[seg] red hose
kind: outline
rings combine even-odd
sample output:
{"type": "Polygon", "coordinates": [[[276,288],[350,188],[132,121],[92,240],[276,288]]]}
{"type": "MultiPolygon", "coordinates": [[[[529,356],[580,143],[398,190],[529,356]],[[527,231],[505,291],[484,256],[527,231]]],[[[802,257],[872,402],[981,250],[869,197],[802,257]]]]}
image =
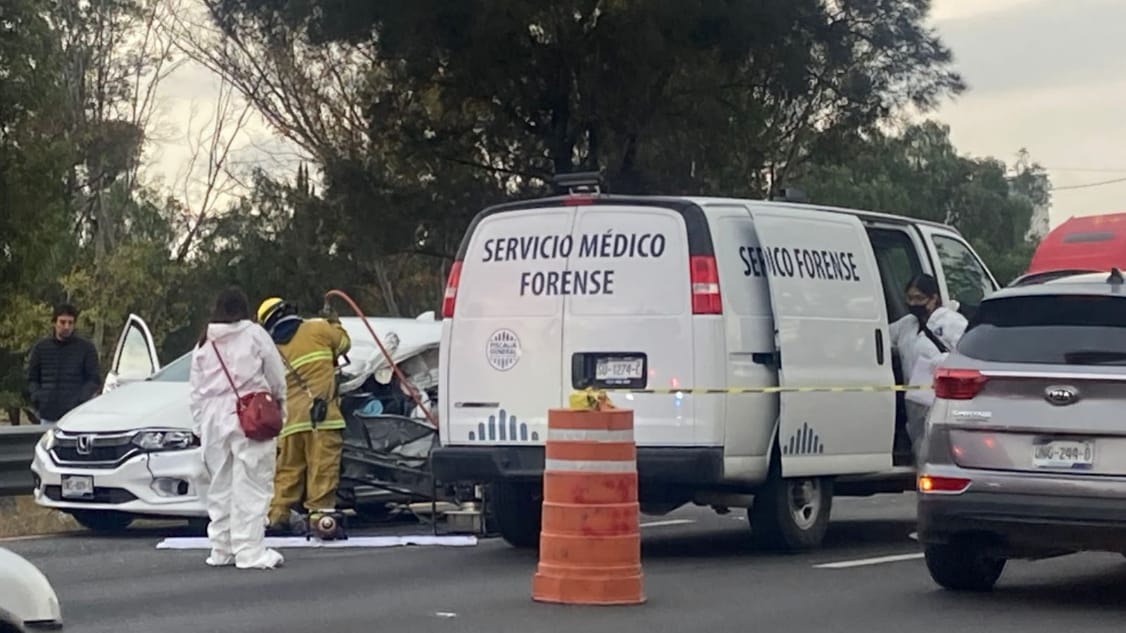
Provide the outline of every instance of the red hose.
{"type": "Polygon", "coordinates": [[[399,379],[401,385],[405,387],[410,397],[421,410],[436,432],[438,432],[438,422],[429,408],[423,404],[420,393],[410,382],[395,363],[378,336],[358,306],[351,297],[342,291],[333,289],[325,293],[325,303],[328,307],[330,297],[336,296],[347,302],[361,320],[371,335],[395,374],[399,379]]]}

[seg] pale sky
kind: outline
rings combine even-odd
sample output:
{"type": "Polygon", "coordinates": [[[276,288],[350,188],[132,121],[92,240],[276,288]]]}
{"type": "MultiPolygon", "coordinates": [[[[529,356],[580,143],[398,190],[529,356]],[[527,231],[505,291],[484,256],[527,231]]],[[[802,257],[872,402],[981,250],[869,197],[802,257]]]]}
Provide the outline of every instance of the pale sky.
{"type": "Polygon", "coordinates": [[[1050,214],[1053,227],[1069,217],[1126,211],[1126,60],[1119,47],[1126,26],[1126,3],[1121,0],[933,0],[932,20],[941,37],[955,55],[955,63],[970,87],[960,98],[938,110],[935,117],[951,125],[952,140],[960,152],[977,156],[990,155],[1010,162],[1021,147],[1028,148],[1032,158],[1048,169],[1054,188],[1050,214]],[[1075,189],[1060,189],[1113,180],[1123,182],[1075,189]]]}
{"type": "MultiPolygon", "coordinates": [[[[1071,216],[1126,211],[1126,103],[1126,58],[1118,49],[1126,23],[1126,0],[932,0],[931,22],[955,57],[955,65],[970,87],[959,99],[948,102],[931,116],[950,125],[953,143],[962,154],[990,156],[1012,163],[1019,148],[1026,147],[1034,159],[1048,169],[1054,188],[1050,214],[1052,227],[1071,216]],[[1123,181],[1097,186],[1085,186],[1118,179],[1123,181]]],[[[192,105],[198,109],[196,127],[205,123],[217,93],[217,80],[198,67],[186,66],[165,82],[162,92],[166,141],[153,148],[154,171],[168,182],[178,182],[190,152],[186,137],[192,105]]],[[[284,174],[291,174],[296,163],[292,147],[274,138],[264,123],[255,118],[236,147],[240,167],[261,163],[284,174]]]]}

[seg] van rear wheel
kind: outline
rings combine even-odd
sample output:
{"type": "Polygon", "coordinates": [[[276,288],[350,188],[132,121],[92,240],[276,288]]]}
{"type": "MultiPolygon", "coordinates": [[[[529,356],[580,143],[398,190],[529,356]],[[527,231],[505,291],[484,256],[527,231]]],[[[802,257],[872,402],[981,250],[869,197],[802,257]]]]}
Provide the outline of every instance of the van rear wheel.
{"type": "Polygon", "coordinates": [[[810,550],[820,546],[828,529],[832,506],[832,478],[799,478],[783,479],[780,475],[780,467],[776,464],[772,465],[770,480],[754,497],[748,516],[753,538],[756,544],[772,549],[794,552],[810,550]]]}
{"type": "Polygon", "coordinates": [[[542,519],[542,486],[538,484],[514,483],[501,482],[490,486],[490,495],[486,502],[491,506],[491,511],[498,531],[505,541],[516,548],[538,548],[542,519]]]}

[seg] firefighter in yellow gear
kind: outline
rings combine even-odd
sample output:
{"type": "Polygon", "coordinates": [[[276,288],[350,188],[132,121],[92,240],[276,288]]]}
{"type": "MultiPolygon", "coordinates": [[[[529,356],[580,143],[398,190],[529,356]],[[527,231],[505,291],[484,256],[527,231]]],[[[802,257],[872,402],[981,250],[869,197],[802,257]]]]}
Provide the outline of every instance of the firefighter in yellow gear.
{"type": "Polygon", "coordinates": [[[349,351],[351,344],[348,334],[336,317],[305,319],[297,315],[296,307],[275,296],[265,300],[258,309],[257,319],[271,335],[286,365],[287,393],[287,418],[279,437],[273,496],[269,513],[270,533],[288,533],[294,526],[290,526],[290,509],[303,500],[307,515],[335,510],[345,421],[338,405],[335,379],[336,359],[349,351]]]}

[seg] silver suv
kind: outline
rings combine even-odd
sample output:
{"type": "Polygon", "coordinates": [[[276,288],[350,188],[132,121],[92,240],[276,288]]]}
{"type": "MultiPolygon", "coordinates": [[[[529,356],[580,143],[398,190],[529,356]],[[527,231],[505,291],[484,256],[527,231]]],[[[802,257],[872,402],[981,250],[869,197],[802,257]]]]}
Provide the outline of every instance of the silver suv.
{"type": "Polygon", "coordinates": [[[959,344],[934,375],[935,400],[922,448],[918,481],[918,538],[924,544],[927,568],[937,584],[952,590],[988,591],[995,585],[1008,559],[1038,559],[1084,551],[1126,552],[1126,289],[1119,270],[1068,276],[1040,283],[1002,289],[984,300],[959,344]]]}

